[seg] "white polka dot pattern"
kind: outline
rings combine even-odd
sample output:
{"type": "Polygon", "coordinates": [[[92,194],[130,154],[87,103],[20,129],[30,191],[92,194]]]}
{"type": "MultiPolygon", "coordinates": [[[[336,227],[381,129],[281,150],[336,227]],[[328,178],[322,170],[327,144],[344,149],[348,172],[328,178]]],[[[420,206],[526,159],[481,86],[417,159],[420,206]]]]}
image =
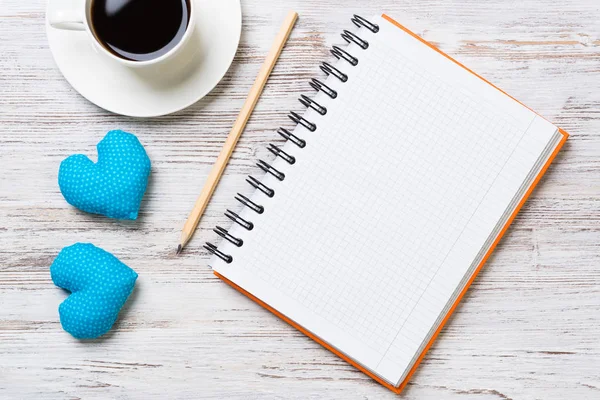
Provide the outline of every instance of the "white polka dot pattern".
{"type": "Polygon", "coordinates": [[[117,219],[137,219],[140,205],[146,190],[151,168],[151,162],[137,137],[132,134],[118,130],[109,132],[97,146],[98,162],[94,163],[86,156],[81,154],[70,156],[62,162],[59,171],[59,186],[62,193],[67,202],[80,210],[117,219]]]}
{"type": "Polygon", "coordinates": [[[59,307],[60,320],[64,330],[79,339],[89,339],[99,337],[109,331],[116,320],[121,309],[134,287],[138,274],[111,254],[91,244],[78,243],[62,249],[50,268],[51,278],[56,285],[72,293],[59,307]]]}

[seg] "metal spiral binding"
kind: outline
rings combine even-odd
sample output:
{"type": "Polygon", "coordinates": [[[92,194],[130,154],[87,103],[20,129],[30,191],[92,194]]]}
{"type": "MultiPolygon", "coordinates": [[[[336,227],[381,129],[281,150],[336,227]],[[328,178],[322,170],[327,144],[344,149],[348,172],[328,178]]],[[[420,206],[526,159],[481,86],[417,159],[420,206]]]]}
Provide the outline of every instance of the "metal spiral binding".
{"type": "Polygon", "coordinates": [[[277,146],[272,144],[269,144],[268,149],[270,152],[279,157],[283,159],[291,165],[295,164],[296,160],[296,158],[295,157],[290,155],[277,146]]]}
{"type": "Polygon", "coordinates": [[[246,180],[249,184],[253,186],[254,188],[259,190],[269,197],[271,198],[275,196],[275,191],[271,188],[268,187],[261,182],[253,176],[249,175],[246,180]]]}
{"type": "Polygon", "coordinates": [[[211,243],[207,242],[204,247],[207,250],[212,254],[216,255],[228,264],[231,264],[233,261],[233,257],[230,255],[225,254],[219,250],[218,250],[217,246],[216,246],[211,243]]]}
{"type": "Polygon", "coordinates": [[[257,213],[259,214],[263,214],[264,212],[264,206],[256,204],[247,197],[239,193],[238,193],[235,199],[242,203],[245,206],[251,209],[257,213]]]}
{"type": "Polygon", "coordinates": [[[271,165],[261,160],[257,163],[257,166],[263,170],[264,172],[269,173],[275,177],[280,181],[283,181],[285,178],[285,174],[280,171],[276,169],[271,165]]]}
{"type": "Polygon", "coordinates": [[[225,214],[225,216],[226,216],[234,222],[245,228],[245,229],[249,231],[253,230],[254,226],[254,224],[244,219],[236,213],[228,209],[225,214]]]}
{"type": "MultiPolygon", "coordinates": [[[[323,62],[319,68],[328,76],[333,76],[343,83],[349,81],[349,76],[328,62],[323,62]]],[[[358,58],[339,46],[332,46],[331,53],[339,60],[344,60],[352,66],[357,66],[359,62],[358,58]]],[[[310,86],[317,91],[323,93],[334,101],[338,96],[338,92],[327,85],[320,80],[315,78],[309,82],[310,86]]],[[[341,36],[348,44],[355,43],[360,49],[365,50],[369,48],[369,42],[350,31],[344,30],[341,36]]],[[[306,148],[307,142],[283,127],[276,132],[285,139],[301,149],[306,148]]],[[[326,115],[328,111],[326,107],[307,96],[303,95],[299,99],[300,103],[306,107],[312,109],[322,116],[326,115]]],[[[309,121],[299,114],[293,111],[287,116],[296,124],[302,126],[311,132],[316,132],[318,128],[316,123],[309,121]]],[[[259,214],[264,214],[265,207],[256,203],[246,196],[239,193],[234,198],[244,206],[259,214]]],[[[273,176],[279,181],[284,181],[286,174],[275,168],[270,164],[262,160],[258,160],[257,165],[262,171],[273,176]]],[[[275,190],[267,186],[252,176],[248,176],[246,180],[254,188],[270,198],[275,197],[275,190]]],[[[379,32],[379,26],[358,15],[354,15],[351,20],[358,28],[365,28],[375,34],[379,32]]],[[[254,223],[246,220],[236,213],[228,209],[224,215],[248,231],[254,230],[254,223]]],[[[296,164],[296,157],[289,154],[279,147],[269,143],[268,150],[291,165],[296,164]]],[[[237,247],[243,246],[243,239],[235,237],[218,225],[214,230],[217,234],[237,247]]],[[[215,245],[207,242],[204,248],[228,264],[233,263],[233,257],[220,251],[215,245]]]]}
{"type": "Polygon", "coordinates": [[[323,116],[327,114],[327,108],[324,107],[312,99],[305,95],[301,95],[299,99],[300,103],[304,105],[305,107],[314,109],[318,113],[323,116]]]}
{"type": "Polygon", "coordinates": [[[364,27],[368,29],[372,32],[374,33],[378,33],[380,28],[377,24],[372,23],[369,21],[360,16],[355,14],[353,18],[351,20],[354,24],[360,28],[360,27],[364,27]]]}
{"type": "Polygon", "coordinates": [[[242,239],[233,237],[227,230],[219,226],[218,226],[213,229],[219,236],[220,236],[229,241],[233,244],[238,247],[240,247],[244,244],[242,239]]]}
{"type": "Polygon", "coordinates": [[[341,34],[341,37],[348,43],[349,43],[353,42],[359,46],[364,50],[365,50],[369,47],[369,43],[356,35],[356,34],[347,30],[343,30],[345,31],[341,34]]]}
{"type": "Polygon", "coordinates": [[[339,79],[341,82],[346,83],[348,80],[348,75],[347,75],[340,71],[338,69],[327,62],[323,62],[320,68],[324,73],[328,75],[332,75],[339,79]]]}
{"type": "Polygon", "coordinates": [[[316,124],[313,123],[308,121],[297,113],[292,111],[288,116],[294,123],[299,124],[303,126],[307,129],[312,132],[315,132],[317,128],[316,124]]]}
{"type": "Polygon", "coordinates": [[[290,132],[286,129],[284,128],[279,128],[278,133],[280,135],[285,139],[293,143],[299,147],[301,148],[305,148],[306,146],[306,141],[298,137],[290,132]]]}
{"type": "Polygon", "coordinates": [[[350,63],[353,67],[358,65],[358,59],[339,47],[337,46],[333,46],[331,53],[338,59],[343,59],[350,63]]]}
{"type": "Polygon", "coordinates": [[[313,78],[310,84],[315,90],[320,91],[321,91],[326,94],[332,99],[336,99],[338,94],[337,93],[337,92],[326,85],[319,80],[313,78]]]}

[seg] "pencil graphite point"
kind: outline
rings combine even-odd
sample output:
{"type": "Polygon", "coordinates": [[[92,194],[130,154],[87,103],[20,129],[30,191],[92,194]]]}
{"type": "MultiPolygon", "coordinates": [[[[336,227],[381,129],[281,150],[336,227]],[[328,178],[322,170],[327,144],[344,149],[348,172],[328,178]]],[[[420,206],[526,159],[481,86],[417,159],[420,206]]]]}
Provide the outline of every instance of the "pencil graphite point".
{"type": "Polygon", "coordinates": [[[176,253],[177,255],[181,254],[182,250],[183,250],[183,246],[180,244],[178,246],[177,253],[176,253]]]}

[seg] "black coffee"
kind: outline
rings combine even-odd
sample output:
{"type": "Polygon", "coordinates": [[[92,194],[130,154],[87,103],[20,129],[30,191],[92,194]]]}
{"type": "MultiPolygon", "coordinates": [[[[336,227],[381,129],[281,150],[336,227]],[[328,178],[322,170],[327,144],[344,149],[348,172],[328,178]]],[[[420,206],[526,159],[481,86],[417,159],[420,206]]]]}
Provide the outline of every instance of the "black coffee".
{"type": "Polygon", "coordinates": [[[122,58],[135,61],[145,61],[157,58],[165,54],[178,44],[186,32],[189,21],[190,9],[189,0],[93,0],[91,12],[92,25],[95,36],[109,51],[122,58]]]}

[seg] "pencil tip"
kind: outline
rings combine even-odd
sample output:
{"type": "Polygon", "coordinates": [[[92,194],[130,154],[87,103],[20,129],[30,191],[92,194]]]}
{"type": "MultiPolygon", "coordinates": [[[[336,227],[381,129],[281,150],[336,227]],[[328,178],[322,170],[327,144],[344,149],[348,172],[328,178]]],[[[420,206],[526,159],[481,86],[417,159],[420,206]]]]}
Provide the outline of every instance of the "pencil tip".
{"type": "Polygon", "coordinates": [[[183,249],[183,247],[180,243],[177,250],[177,254],[176,252],[177,255],[181,254],[181,253],[183,249]]]}

